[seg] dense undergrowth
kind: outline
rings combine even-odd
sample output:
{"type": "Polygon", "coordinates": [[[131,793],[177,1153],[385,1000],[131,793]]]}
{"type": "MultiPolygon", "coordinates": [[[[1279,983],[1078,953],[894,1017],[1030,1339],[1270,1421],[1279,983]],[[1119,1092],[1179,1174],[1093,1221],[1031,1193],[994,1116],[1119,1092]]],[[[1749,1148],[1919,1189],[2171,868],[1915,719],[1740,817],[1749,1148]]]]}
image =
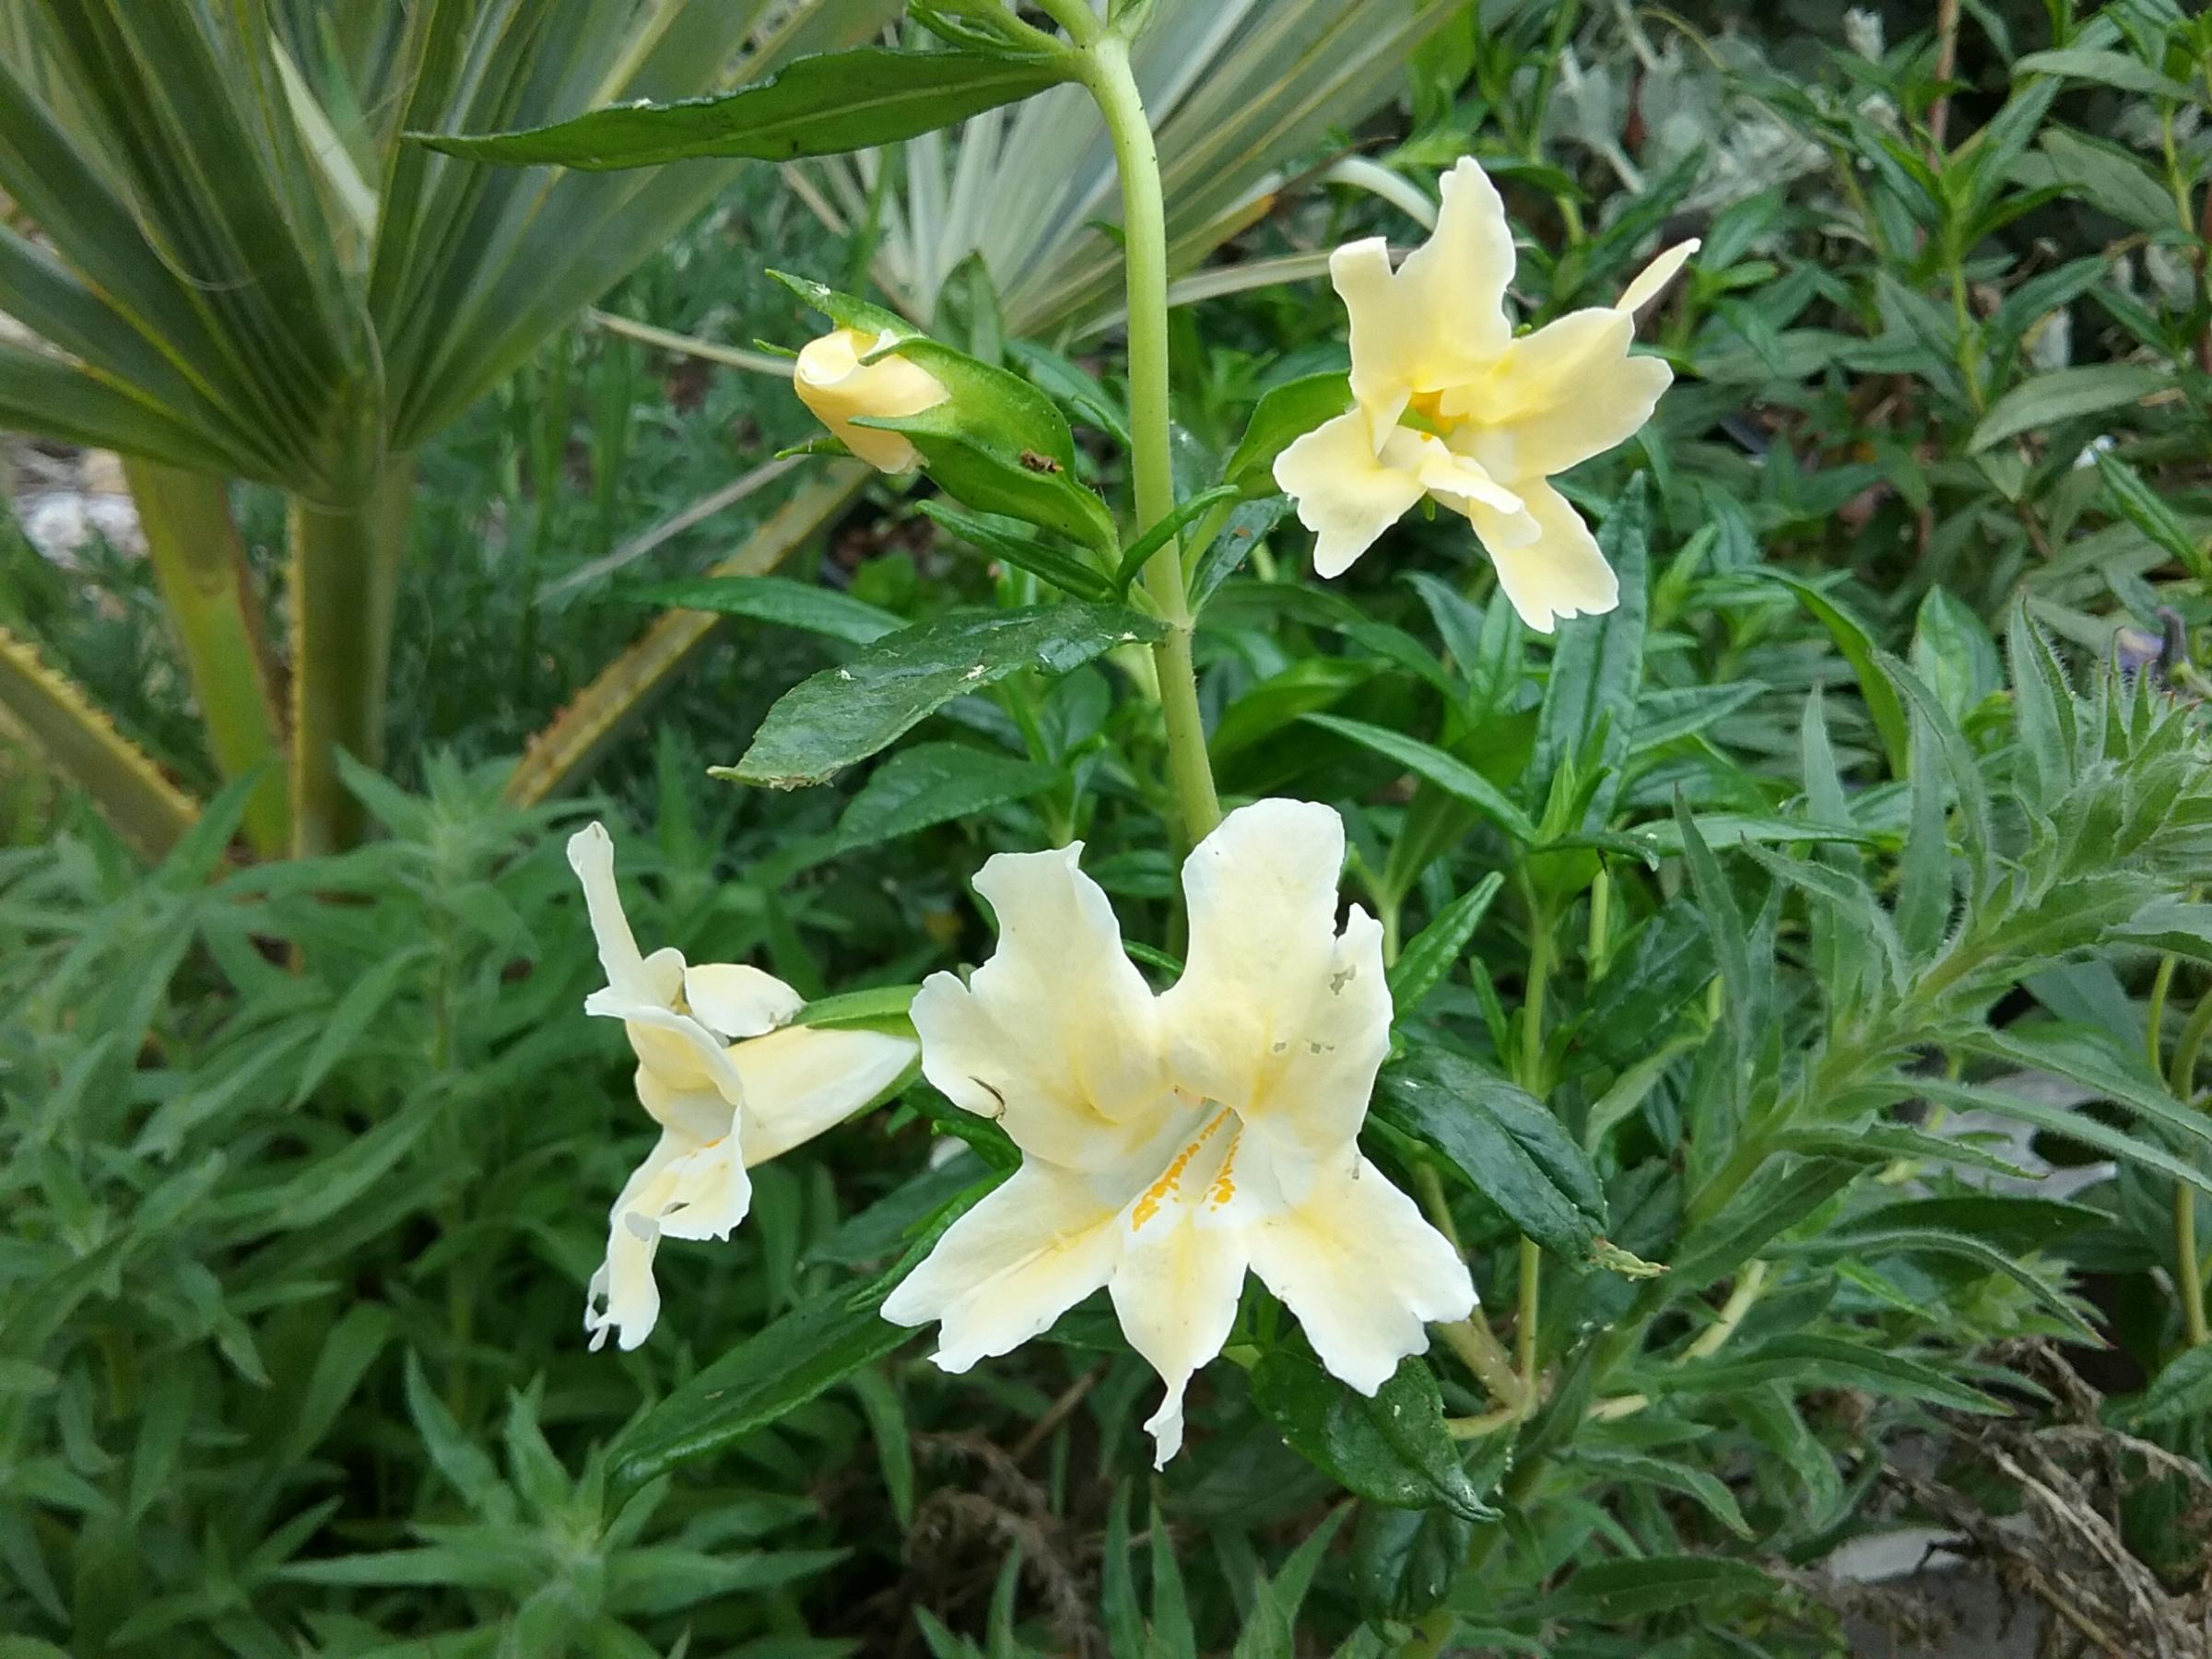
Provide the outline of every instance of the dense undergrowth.
{"type": "MultiPolygon", "coordinates": [[[[1200,687],[1222,794],[1326,801],[1349,825],[1347,888],[1386,929],[1399,1044],[1365,1149],[1449,1220],[1532,1391],[1511,1410],[1441,1346],[1421,1407],[1451,1420],[1449,1468],[1386,1441],[1255,1288],[1193,1396],[1191,1450],[1157,1477],[1140,1429],[1156,1381],[1090,1305],[1018,1356],[947,1378],[908,1341],[702,1458],[637,1465],[658,1402],[786,1314],[844,1301],[1008,1148],[928,1091],[756,1171],[752,1214],[731,1243],[665,1246],[661,1328],[637,1353],[586,1352],[579,1316],[612,1199],[648,1138],[618,1036],[577,1012],[599,972],[560,841],[587,816],[614,825],[640,936],[771,971],[807,995],[910,983],[991,948],[966,880],[988,854],[1077,840],[1150,968],[1181,954],[1156,710],[1117,658],[949,702],[904,752],[795,794],[712,781],[792,684],[853,652],[850,607],[733,622],[571,803],[503,806],[503,763],[653,612],[643,583],[689,576],[737,543],[793,480],[636,551],[641,535],[813,429],[782,385],[578,327],[428,451],[398,629],[389,774],[347,773],[382,833],[354,852],[287,864],[235,858],[236,786],[151,873],[24,756],[2,761],[14,844],[0,858],[0,1655],[1236,1653],[1839,1653],[1864,1598],[1821,1571],[1844,1540],[1931,1516],[2015,1552],[2015,1581],[2136,1654],[2200,1651],[2212,1371],[2202,1299],[2212,1145],[2197,1058],[2212,1021],[2212,766],[2196,654],[2212,626],[2208,29],[2162,0],[2091,8],[1992,4],[1804,19],[1487,4],[1430,40],[1396,109],[1351,139],[1417,189],[1462,152],[1488,165],[1521,231],[1524,318],[1609,301],[1657,241],[1704,244],[1644,334],[1679,379],[1637,440],[1567,477],[1622,575],[1621,608],[1541,639],[1518,622],[1461,524],[1410,518],[1340,585],[1310,580],[1306,535],[1281,519],[1203,612],[1200,687]],[[1437,1090],[1480,1110],[1440,1125],[1437,1090]]],[[[812,325],[761,266],[861,275],[868,260],[760,167],[606,309],[718,341],[799,344],[812,325]]],[[[3,604],[196,782],[186,693],[141,571],[119,555],[66,572],[8,543],[3,604]]],[[[1211,481],[1265,390],[1345,361],[1340,314],[1312,282],[1202,300],[1175,313],[1175,395],[1187,491],[1211,481]]],[[[782,575],[908,620],[1035,597],[1033,578],[981,558],[882,487],[782,575]]],[[[1418,227],[1352,174],[1302,179],[1231,246],[1245,262],[1418,227]]],[[[1123,395],[1112,336],[1047,340],[1046,389],[1123,395]]],[[[281,607],[274,500],[246,495],[247,538],[281,607]]],[[[1121,462],[1076,398],[1081,466],[1115,480],[1121,462]]],[[[938,321],[980,354],[992,326],[971,301],[938,321]]]]}

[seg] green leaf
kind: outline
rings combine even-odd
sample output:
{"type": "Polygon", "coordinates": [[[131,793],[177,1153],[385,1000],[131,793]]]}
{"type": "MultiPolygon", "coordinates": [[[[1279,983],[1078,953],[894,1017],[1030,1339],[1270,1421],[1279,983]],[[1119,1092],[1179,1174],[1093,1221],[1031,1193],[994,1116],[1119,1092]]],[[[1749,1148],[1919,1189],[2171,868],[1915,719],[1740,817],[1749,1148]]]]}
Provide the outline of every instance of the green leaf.
{"type": "Polygon", "coordinates": [[[2012,76],[2043,74],[2090,81],[2120,90],[2171,100],[2184,104],[2195,101],[2190,88],[2167,76],[2136,57],[2114,51],[2073,48],[2039,51],[2016,59],[2012,66],[2012,76]]]}
{"type": "Polygon", "coordinates": [[[947,822],[964,818],[1044,792],[1062,779],[1058,769],[959,742],[922,743],[901,750],[876,770],[842,815],[836,834],[841,853],[900,838],[947,822]]]}
{"type": "Polygon", "coordinates": [[[2160,181],[2143,162],[2121,146],[2095,140],[2061,126],[2051,125],[2037,139],[2041,155],[2025,158],[2011,170],[2014,182],[2032,188],[2055,187],[2136,229],[2156,235],[2176,226],[2176,204],[2160,181]]]}
{"type": "Polygon", "coordinates": [[[1307,1535],[1272,1580],[1263,1579],[1253,1585],[1253,1605],[1230,1654],[1230,1659],[1298,1659],[1299,1615],[1315,1574],[1350,1506],[1339,1506],[1307,1535]]]}
{"type": "Polygon", "coordinates": [[[1119,552],[1119,534],[1112,514],[1100,499],[1076,477],[1072,431],[1054,402],[1020,375],[973,358],[929,337],[914,335],[888,348],[933,373],[947,389],[947,398],[911,416],[855,417],[856,425],[903,433],[914,445],[930,477],[955,499],[976,511],[1001,514],[1050,530],[1112,557],[1119,552]]]}
{"type": "Polygon", "coordinates": [[[664,103],[613,106],[547,126],[480,135],[411,133],[410,138],[443,154],[503,165],[555,165],[589,171],[641,167],[699,157],[727,157],[782,161],[890,144],[955,124],[985,111],[1020,100],[1073,76],[1073,55],[1018,57],[966,50],[919,53],[868,46],[797,59],[769,79],[727,94],[664,103]]]}
{"type": "Polygon", "coordinates": [[[2105,500],[2155,545],[2166,551],[2201,583],[2212,581],[2212,564],[2199,540],[2189,533],[2163,500],[2146,484],[2139,475],[2112,451],[2099,450],[2096,459],[2105,500]]]}
{"type": "Polygon", "coordinates": [[[1980,1169],[2024,1182],[2034,1179],[2032,1172],[1967,1140],[1934,1135],[1902,1124],[1879,1124],[1864,1129],[1806,1127],[1790,1130],[1776,1138],[1778,1148],[1810,1155],[1853,1159],[1863,1163],[1886,1164],[1897,1160],[1945,1162],[1980,1169]]]}
{"type": "Polygon", "coordinates": [[[747,618],[863,646],[905,626],[902,618],[835,589],[769,574],[618,585],[608,594],[615,600],[671,609],[695,610],[747,618]]]}
{"type": "Polygon", "coordinates": [[[1593,763],[1603,780],[1584,822],[1602,821],[1618,789],[1621,765],[1634,738],[1637,700],[1641,682],[1648,605],[1647,568],[1652,511],[1649,474],[1640,473],[1606,517],[1596,535],[1600,551],[1619,580],[1619,604],[1599,618],[1561,621],[1539,720],[1532,771],[1538,783],[1547,785],[1566,760],[1593,763]]]}
{"type": "Polygon", "coordinates": [[[1275,491],[1272,469],[1276,458],[1290,442],[1353,406],[1347,375],[1341,372],[1326,372],[1291,380],[1270,389],[1260,397],[1240,441],[1222,467],[1220,480],[1251,498],[1275,491]]]}
{"type": "Polygon", "coordinates": [[[1251,1375],[1252,1398],[1289,1445],[1350,1491],[1373,1501],[1408,1510],[1442,1506],[1471,1521],[1492,1516],[1461,1464],[1460,1451],[1446,1430],[1436,1379],[1418,1357],[1408,1357],[1371,1399],[1359,1394],[1325,1373],[1315,1361],[1287,1348],[1276,1348],[1264,1356],[1251,1375]]]}
{"type": "Polygon", "coordinates": [[[1033,573],[1077,597],[1094,600],[1112,597],[1116,590],[1112,580],[1081,559],[982,515],[961,511],[938,499],[918,502],[918,510],[928,518],[994,559],[1033,573]]]}
{"type": "Polygon", "coordinates": [[[2185,1348],[2165,1366],[2139,1399],[2123,1408],[2124,1419],[2134,1426],[2144,1427],[2176,1421],[2202,1421],[2212,1410],[2212,1345],[2185,1348]]]}
{"type": "Polygon", "coordinates": [[[1411,1621],[1438,1606],[1449,1594],[1465,1557],[1472,1534],[1472,1524],[1443,1507],[1412,1512],[1386,1506],[1367,1506],[1359,1515],[1352,1548],[1352,1570],[1361,1609],[1372,1620],[1411,1621]]]}
{"type": "Polygon", "coordinates": [[[1741,1192],[1731,1194],[1727,1207],[1712,1223],[1692,1232],[1677,1249],[1672,1260],[1674,1283],[1688,1294],[1729,1274],[1768,1247],[1777,1236],[1807,1218],[1864,1172],[1864,1166],[1845,1159],[1814,1157],[1778,1170],[1771,1164],[1741,1192]]]}
{"type": "Polygon", "coordinates": [[[1747,1539],[1753,1535],[1733,1494],[1724,1483],[1709,1472],[1661,1457],[1606,1447],[1587,1446],[1572,1452],[1571,1462],[1604,1477],[1644,1487],[1675,1491],[1693,1500],[1736,1536],[1747,1539]]]}
{"type": "Polygon", "coordinates": [[[1582,1619],[1623,1624],[1676,1608],[1698,1606],[1709,1621],[1720,1618],[1717,1609],[1734,1598],[1767,1596],[1774,1593],[1774,1582],[1750,1563],[1718,1557],[1672,1555],[1598,1561],[1578,1568],[1563,1587],[1547,1594],[1539,1605],[1541,1615],[1550,1619],[1582,1619]]]}
{"type": "Polygon", "coordinates": [[[1419,740],[1368,723],[1324,713],[1308,713],[1303,721],[1365,747],[1391,759],[1474,808],[1517,840],[1529,844],[1536,840],[1536,825],[1497,785],[1449,753],[1419,740]]]}
{"type": "Polygon", "coordinates": [[[1931,1365],[1854,1340],[1807,1333],[1777,1336],[1750,1350],[1718,1359],[1688,1359],[1677,1365],[1642,1367],[1634,1373],[1639,1386],[1647,1392],[1729,1394],[1767,1381],[1786,1381],[1799,1389],[1854,1389],[1879,1396],[1908,1399],[1981,1415],[2006,1415],[2006,1408],[1931,1365]]]}
{"type": "Polygon", "coordinates": [[[1443,1049],[1425,1048],[1384,1073],[1373,1110],[1377,1120],[1431,1147],[1501,1210],[1526,1237],[1571,1261],[1586,1261],[1594,1255],[1608,1220],[1603,1187],[1588,1160],[1542,1103],[1514,1085],[1443,1049]]]}
{"type": "Polygon", "coordinates": [[[610,1513],[650,1481],[744,1438],[888,1354],[912,1336],[912,1331],[883,1320],[875,1295],[856,1308],[838,1295],[824,1293],[794,1309],[693,1376],[625,1430],[611,1449],[610,1513]]]}
{"type": "Polygon", "coordinates": [[[1915,1088],[1932,1100],[1970,1109],[1983,1110],[2045,1129],[2117,1159],[2188,1183],[2212,1194],[2212,1177],[2163,1147],[2110,1125],[2089,1114],[2047,1104],[1990,1086],[1965,1086],[1929,1078],[1915,1080],[1915,1088]]]}
{"type": "Polygon", "coordinates": [[[1877,642],[1864,622],[1813,584],[1783,571],[1764,569],[1759,573],[1790,588],[1828,630],[1853,670],[1870,717],[1879,735],[1893,777],[1903,778],[1909,773],[1909,735],[1903,702],[1896,688],[1880,664],[1877,642]]]}
{"type": "Polygon", "coordinates": [[[1097,378],[1066,356],[1027,339],[1016,338],[1006,341],[1006,351],[1030,381],[1079,419],[1112,438],[1125,451],[1134,448],[1124,412],[1109,395],[1097,378]]]}
{"type": "Polygon", "coordinates": [[[2061,369],[2026,380],[2001,397],[1985,412],[1969,441],[1969,453],[1979,453],[2021,433],[2133,404],[2171,384],[2171,375],[2161,370],[2128,363],[2101,363],[2061,369]]]}
{"type": "Polygon", "coordinates": [[[1025,668],[1061,675],[1124,643],[1150,643],[1165,631],[1159,621],[1125,606],[1108,604],[1070,604],[989,613],[959,613],[904,629],[866,647],[847,665],[819,672],[787,693],[771,708],[738,766],[710,770],[737,782],[783,788],[819,783],[841,769],[879,751],[954,698],[982,689],[1025,668]]]}
{"type": "Polygon", "coordinates": [[[1113,578],[1113,587],[1117,593],[1125,593],[1150,558],[1191,522],[1218,505],[1236,499],[1236,492],[1226,485],[1200,492],[1179,503],[1173,512],[1146,531],[1123,552],[1113,578]]]}
{"type": "Polygon", "coordinates": [[[1401,1018],[1420,1004],[1447,975],[1465,949],[1504,880],[1501,872],[1491,871],[1474,888],[1441,909],[1402,951],[1387,974],[1394,1014],[1401,1018]]]}
{"type": "Polygon", "coordinates": [[[1194,611],[1203,608],[1221,584],[1241,567],[1254,547],[1264,540],[1291,510],[1288,497],[1275,493],[1241,502],[1229,515],[1220,531],[1197,558],[1190,581],[1190,602],[1194,611]]]}

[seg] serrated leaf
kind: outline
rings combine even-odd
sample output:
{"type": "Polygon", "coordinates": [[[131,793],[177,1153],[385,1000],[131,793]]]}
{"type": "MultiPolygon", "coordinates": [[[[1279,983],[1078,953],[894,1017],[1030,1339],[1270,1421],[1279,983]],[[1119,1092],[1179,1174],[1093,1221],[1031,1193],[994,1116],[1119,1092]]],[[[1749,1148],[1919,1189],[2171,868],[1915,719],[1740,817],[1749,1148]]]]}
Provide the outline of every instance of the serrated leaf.
{"type": "Polygon", "coordinates": [[[1539,782],[1547,782],[1569,759],[1582,760],[1595,744],[1594,764],[1603,780],[1585,822],[1602,821],[1618,787],[1619,768],[1632,744],[1642,671],[1648,603],[1648,548],[1651,531],[1650,475],[1640,473],[1606,517],[1596,535],[1600,551],[1619,580],[1618,606],[1602,617],[1561,622],[1538,724],[1532,773],[1539,782]]]}
{"type": "Polygon", "coordinates": [[[1418,1006],[1444,979],[1464,951],[1503,881],[1502,873],[1492,871],[1473,888],[1446,906],[1406,946],[1389,970],[1389,986],[1394,1015],[1401,1018],[1418,1006]]]}
{"type": "Polygon", "coordinates": [[[1775,1582],[1751,1564],[1720,1557],[1672,1555],[1598,1561],[1578,1568],[1563,1587],[1547,1593],[1539,1606],[1547,1618],[1625,1623],[1671,1609],[1697,1606],[1711,1610],[1731,1598],[1771,1595],[1775,1582]]]}
{"type": "Polygon", "coordinates": [[[1931,1365],[1860,1342],[1810,1333],[1777,1336],[1747,1352],[1640,1369],[1634,1375],[1645,1392],[1732,1394],[1735,1390],[1770,1381],[1786,1381],[1801,1390],[1819,1388],[1854,1389],[1887,1397],[1903,1398],[1982,1415],[2005,1415],[2006,1408],[1931,1365]]]}
{"type": "Polygon", "coordinates": [[[1709,1472],[1667,1458],[1603,1447],[1591,1446],[1577,1448],[1571,1454],[1573,1463],[1602,1477],[1646,1487],[1674,1491],[1692,1499],[1731,1532],[1747,1540],[1753,1535],[1733,1494],[1722,1481],[1709,1472]]]}
{"type": "Polygon", "coordinates": [[[990,613],[957,613],[886,636],[841,666],[818,673],[787,693],[771,709],[739,765],[712,771],[738,782],[787,789],[819,782],[841,769],[879,751],[954,698],[985,688],[1025,668],[1061,675],[1124,643],[1150,643],[1165,631],[1161,622],[1126,606],[1110,604],[1072,604],[990,613]]]}
{"type": "Polygon", "coordinates": [[[1591,1259],[1608,1222],[1602,1183],[1558,1120],[1530,1094],[1444,1049],[1425,1048],[1384,1073],[1373,1109],[1377,1120],[1431,1147],[1501,1210],[1526,1237],[1573,1262],[1591,1259]]]}
{"type": "Polygon", "coordinates": [[[956,124],[985,111],[1023,100],[1071,77],[1072,56],[1015,56],[968,50],[913,52],[867,46],[795,59],[776,76],[734,92],[666,103],[612,106],[547,126],[480,135],[415,133],[408,136],[432,149],[468,159],[508,165],[556,165],[587,171],[653,166],[690,158],[728,157],[782,161],[889,144],[956,124]]]}
{"type": "Polygon", "coordinates": [[[1408,1357],[1372,1398],[1360,1394],[1324,1372],[1316,1362],[1289,1349],[1277,1348],[1264,1356],[1251,1375],[1253,1400],[1293,1448],[1352,1493],[1397,1508],[1422,1509],[1441,1505],[1471,1521],[1492,1515],[1462,1465],[1459,1449],[1445,1429],[1441,1394],[1433,1376],[1419,1357],[1408,1357]]]}
{"type": "Polygon", "coordinates": [[[1034,795],[1058,783],[1062,775],[1055,768],[963,743],[923,743],[902,749],[876,770],[840,818],[836,837],[840,853],[877,844],[1034,795]]]}

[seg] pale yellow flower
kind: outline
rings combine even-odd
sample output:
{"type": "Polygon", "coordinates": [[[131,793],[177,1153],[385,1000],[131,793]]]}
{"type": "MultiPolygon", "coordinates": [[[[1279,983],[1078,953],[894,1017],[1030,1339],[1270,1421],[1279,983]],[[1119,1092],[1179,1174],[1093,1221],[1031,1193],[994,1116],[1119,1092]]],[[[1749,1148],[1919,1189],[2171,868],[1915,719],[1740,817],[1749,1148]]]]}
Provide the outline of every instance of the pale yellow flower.
{"type": "Polygon", "coordinates": [[[794,387],[800,399],[853,453],[885,473],[899,473],[914,466],[919,457],[913,445],[902,433],[854,425],[855,418],[898,418],[920,413],[947,399],[947,389],[925,369],[894,353],[865,364],[860,359],[880,347],[893,343],[891,335],[872,337],[859,329],[839,329],[810,341],[800,352],[794,365],[794,387]]]}
{"type": "Polygon", "coordinates": [[[1270,799],[1234,812],[1193,853],[1182,872],[1190,921],[1189,963],[1173,989],[1156,996],[1128,958],[1106,895],[1077,867],[1080,849],[993,857],[974,882],[999,921],[999,948],[966,982],[935,974],[912,1004],[925,1077],[961,1108],[997,1119],[1025,1155],[1019,1170],[957,1222],[883,1306],[894,1323],[940,1323],[937,1365],[955,1373],[1022,1344],[1090,1293],[1106,1287],[1126,1337],[1165,1379],[1168,1396],[1147,1423],[1161,1465],[1182,1445],[1184,1389],[1229,1336],[1248,1268],[1294,1312],[1328,1371],[1369,1395],[1426,1344],[1425,1322],[1465,1318],[1477,1300],[1465,1265],[1409,1199],[1360,1154],[1357,1138],[1389,1040],[1391,1014],[1379,924],[1355,906],[1339,932],[1336,882],[1346,846],[1341,820],[1328,806],[1270,799]]]}
{"type": "Polygon", "coordinates": [[[1338,575],[1425,494],[1467,517],[1496,566],[1502,591],[1529,627],[1549,633],[1556,618],[1607,611],[1618,603],[1618,583],[1581,516],[1548,479],[1628,439],[1647,420],[1673,376],[1661,359],[1630,356],[1635,312],[1654,297],[1699,245],[1686,241],[1660,254],[1613,306],[1578,311],[1516,338],[1504,306],[1516,259],[1501,200],[1477,161],[1464,157],[1441,181],[1442,204],[1434,233],[1394,273],[1382,238],[1345,244],[1331,256],[1332,281],[1348,309],[1354,408],[1290,443],[1275,461],[1274,476],[1318,538],[1314,568],[1324,578],[1338,575]]]}
{"type": "Polygon", "coordinates": [[[611,838],[596,822],[571,838],[568,857],[582,886],[606,983],[585,1001],[586,1013],[621,1019],[639,1062],[635,1082],[640,1103],[662,1128],[659,1141],[623,1188],[611,1211],[607,1255],[588,1288],[585,1327],[596,1349],[611,1330],[626,1351],[642,1344],[657,1319],[661,1301],[652,1266],[660,1237],[726,1239],[750,1206],[748,1170],[835,1125],[886,1089],[905,1072],[917,1049],[909,1039],[865,1030],[818,1030],[792,1024],[804,1001],[794,989],[759,969],[735,964],[688,965],[674,947],[641,956],[626,918],[615,880],[611,838]]]}

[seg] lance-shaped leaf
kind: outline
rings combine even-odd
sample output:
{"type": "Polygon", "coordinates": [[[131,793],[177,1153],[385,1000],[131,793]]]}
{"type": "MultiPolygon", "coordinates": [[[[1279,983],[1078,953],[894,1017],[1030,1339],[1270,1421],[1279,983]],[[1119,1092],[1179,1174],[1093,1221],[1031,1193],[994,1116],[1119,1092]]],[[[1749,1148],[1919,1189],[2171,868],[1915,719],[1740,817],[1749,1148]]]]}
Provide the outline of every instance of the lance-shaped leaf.
{"type": "Polygon", "coordinates": [[[1015,56],[969,50],[914,52],[871,46],[798,59],[765,81],[724,95],[600,109],[571,120],[520,131],[478,135],[410,134],[431,149],[469,159],[510,165],[548,164],[604,172],[706,156],[784,161],[895,142],[956,124],[985,111],[1023,100],[1071,77],[1075,60],[1067,55],[1015,56]]]}
{"type": "Polygon", "coordinates": [[[1428,1047],[1384,1074],[1372,1112],[1382,1124],[1426,1143],[1497,1205],[1526,1237],[1572,1261],[1590,1259],[1597,1253],[1607,1220],[1605,1194],[1595,1171],[1556,1118],[1529,1093],[1450,1052],[1428,1047]]]}
{"type": "Polygon", "coordinates": [[[1470,1521],[1492,1515],[1462,1464],[1458,1449],[1446,1430],[1438,1384],[1419,1357],[1408,1357],[1371,1399],[1347,1388],[1301,1354],[1279,1347],[1265,1356],[1251,1376],[1253,1401],[1294,1449],[1359,1496],[1399,1509],[1427,1509],[1440,1505],[1470,1521]]]}
{"type": "Polygon", "coordinates": [[[648,1482],[694,1459],[710,1453],[769,1424],[896,1348],[913,1334],[881,1319],[875,1295],[856,1308],[837,1295],[821,1295],[795,1309],[701,1371],[630,1426],[611,1449],[615,1506],[648,1482]]]}
{"type": "Polygon", "coordinates": [[[744,782],[787,788],[820,782],[843,767],[877,753],[954,698],[982,689],[1026,667],[1063,674],[1122,644],[1151,642],[1165,631],[1159,620],[1119,604],[1083,604],[951,615],[887,636],[841,666],[822,671],[797,686],[772,707],[738,766],[713,769],[714,774],[744,782]]]}

